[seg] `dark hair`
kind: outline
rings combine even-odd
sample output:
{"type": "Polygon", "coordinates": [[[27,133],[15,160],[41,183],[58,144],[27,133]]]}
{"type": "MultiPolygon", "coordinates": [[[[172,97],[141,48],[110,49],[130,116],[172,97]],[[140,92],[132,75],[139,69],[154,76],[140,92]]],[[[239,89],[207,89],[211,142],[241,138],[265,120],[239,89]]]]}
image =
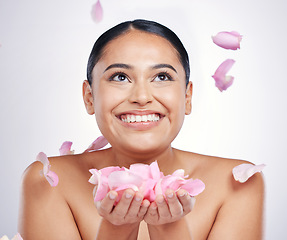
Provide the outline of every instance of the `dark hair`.
{"type": "Polygon", "coordinates": [[[87,68],[87,79],[90,85],[92,84],[92,71],[94,67],[99,60],[102,56],[103,51],[105,47],[108,43],[116,38],[132,29],[136,29],[142,31],[158,35],[164,38],[170,42],[177,51],[179,56],[180,61],[185,71],[186,81],[186,85],[188,84],[189,80],[190,71],[189,60],[187,52],[182,43],[175,33],[168,28],[156,22],[147,20],[137,19],[138,20],[124,22],[117,25],[108,30],[99,37],[95,43],[89,57],[87,68]]]}

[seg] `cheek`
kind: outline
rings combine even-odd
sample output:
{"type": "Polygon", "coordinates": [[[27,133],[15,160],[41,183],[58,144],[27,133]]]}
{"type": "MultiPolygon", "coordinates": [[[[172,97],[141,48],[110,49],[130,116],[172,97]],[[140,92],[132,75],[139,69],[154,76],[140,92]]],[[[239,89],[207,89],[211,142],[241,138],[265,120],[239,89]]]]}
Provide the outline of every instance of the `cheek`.
{"type": "Polygon", "coordinates": [[[124,98],[124,94],[117,90],[112,87],[108,87],[100,86],[99,87],[97,91],[95,91],[94,98],[94,107],[97,121],[101,121],[110,122],[111,120],[109,119],[112,115],[114,109],[122,102],[124,98]]]}
{"type": "Polygon", "coordinates": [[[185,110],[185,92],[181,87],[177,87],[177,89],[165,89],[164,92],[159,95],[159,98],[161,95],[161,100],[164,105],[169,109],[171,114],[183,114],[184,116],[185,110]]]}

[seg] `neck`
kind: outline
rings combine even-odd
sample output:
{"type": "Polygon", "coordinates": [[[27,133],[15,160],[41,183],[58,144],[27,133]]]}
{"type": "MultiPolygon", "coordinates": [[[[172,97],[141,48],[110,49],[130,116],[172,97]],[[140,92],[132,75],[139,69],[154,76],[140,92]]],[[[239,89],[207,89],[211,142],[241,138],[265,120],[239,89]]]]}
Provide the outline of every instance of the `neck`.
{"type": "Polygon", "coordinates": [[[117,166],[121,166],[129,168],[130,165],[133,164],[137,163],[150,164],[156,160],[161,170],[162,171],[166,174],[171,172],[177,164],[177,160],[175,152],[177,151],[170,146],[169,146],[165,149],[160,151],[147,153],[141,153],[125,152],[119,149],[113,148],[115,147],[110,148],[110,156],[112,160],[117,166]]]}

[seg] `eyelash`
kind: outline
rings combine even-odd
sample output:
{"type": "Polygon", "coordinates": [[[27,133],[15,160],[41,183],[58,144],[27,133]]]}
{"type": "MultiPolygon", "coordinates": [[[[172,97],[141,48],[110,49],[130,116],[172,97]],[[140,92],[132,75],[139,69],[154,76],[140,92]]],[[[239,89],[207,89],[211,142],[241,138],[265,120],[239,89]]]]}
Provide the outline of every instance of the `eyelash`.
{"type": "MultiPolygon", "coordinates": [[[[124,72],[116,72],[109,77],[109,81],[124,82],[126,80],[128,80],[130,82],[129,78],[127,76],[124,72]],[[120,77],[118,76],[122,76],[126,78],[125,80],[115,80],[115,77],[120,77]]],[[[153,81],[159,82],[170,81],[174,81],[170,74],[169,74],[166,72],[161,72],[157,74],[153,79],[153,81]],[[167,78],[167,79],[164,80],[160,80],[156,81],[155,79],[159,77],[159,76],[163,76],[167,78]]]]}
{"type": "Polygon", "coordinates": [[[109,77],[109,81],[124,82],[124,79],[123,81],[119,80],[115,80],[114,78],[118,76],[124,76],[129,82],[129,80],[125,73],[121,72],[117,72],[115,73],[109,77]]]}
{"type": "Polygon", "coordinates": [[[169,74],[166,72],[159,72],[161,73],[157,74],[155,78],[154,77],[154,81],[157,77],[162,76],[164,76],[168,79],[164,80],[159,80],[162,81],[174,81],[170,74],[169,74]]]}

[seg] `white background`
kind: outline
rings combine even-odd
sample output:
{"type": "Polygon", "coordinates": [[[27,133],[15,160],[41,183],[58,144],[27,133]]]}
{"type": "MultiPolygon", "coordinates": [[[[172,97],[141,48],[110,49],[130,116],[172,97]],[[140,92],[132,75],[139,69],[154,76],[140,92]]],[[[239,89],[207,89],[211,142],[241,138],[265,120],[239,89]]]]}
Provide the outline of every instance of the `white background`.
{"type": "Polygon", "coordinates": [[[19,200],[21,175],[27,166],[34,161],[38,152],[43,151],[49,155],[57,155],[61,143],[66,140],[74,141],[73,148],[78,153],[84,150],[94,139],[100,135],[93,116],[89,116],[85,111],[81,95],[82,82],[85,78],[86,65],[88,56],[95,40],[103,31],[122,21],[143,18],[158,21],[174,30],[182,40],[190,55],[191,65],[191,79],[194,83],[193,112],[186,119],[182,130],[173,145],[178,148],[204,154],[249,160],[257,164],[264,163],[268,166],[264,170],[266,185],[266,204],[265,231],[266,239],[283,239],[286,233],[287,212],[286,208],[287,196],[285,183],[287,130],[286,126],[287,118],[286,110],[287,100],[286,94],[287,84],[286,77],[287,35],[286,31],[287,13],[287,3],[283,0],[264,1],[260,0],[196,0],[159,1],[119,0],[101,0],[104,11],[104,20],[99,23],[94,23],[90,15],[91,7],[96,0],[81,1],[61,0],[56,1],[16,0],[0,0],[0,103],[1,109],[0,130],[0,237],[6,233],[10,238],[17,232],[17,219],[19,200]],[[227,58],[232,58],[237,61],[229,73],[235,77],[234,84],[225,92],[220,92],[214,85],[214,81],[211,77],[219,64],[227,58]],[[241,49],[237,51],[223,50],[212,43],[211,36],[218,32],[236,30],[243,35],[241,49]]]}

